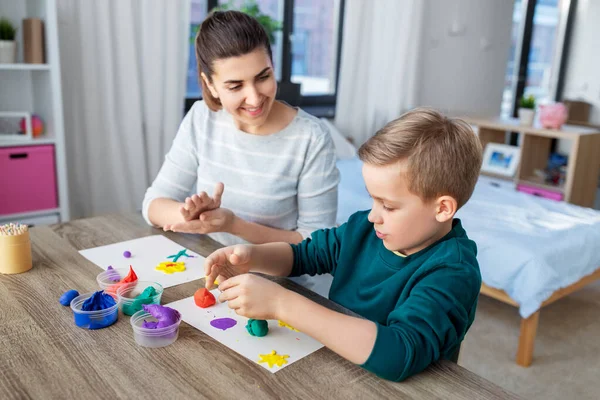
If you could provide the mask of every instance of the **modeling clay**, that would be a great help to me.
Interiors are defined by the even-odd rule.
[[[246,329],[251,336],[262,337],[266,336],[268,332],[268,324],[266,320],[249,319],[246,325]]]
[[[59,302],[64,306],[69,306],[72,300],[79,295],[78,291],[74,290],[68,290],[60,297]]]
[[[151,304],[147,305],[145,303],[142,307],[144,311],[148,312],[151,315],[158,320],[157,322],[153,321],[144,321],[142,327],[150,329],[156,329],[170,326],[176,323],[181,319],[181,315],[178,311],[168,307],[156,304]]]
[[[202,308],[206,308],[211,306],[215,304],[216,300],[213,294],[205,288],[200,288],[195,292],[194,297],[194,301],[196,305]]]

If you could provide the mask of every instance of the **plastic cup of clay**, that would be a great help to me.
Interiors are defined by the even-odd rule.
[[[137,281],[135,282],[124,284],[118,288],[116,294],[123,314],[130,316],[141,310],[143,304],[159,304],[163,293],[163,286],[155,282],[145,281]],[[134,299],[139,295],[148,287],[153,287],[157,294],[147,299]]]
[[[132,315],[130,320],[133,330],[134,338],[137,344],[144,347],[152,347],[154,348],[167,346],[177,340],[181,318],[175,323],[166,327],[153,329],[143,328],[144,321],[158,321],[152,315],[143,310],[141,310]]]
[[[105,290],[112,286],[114,291],[115,289],[115,293],[110,294],[116,294],[117,288],[125,284],[118,284],[118,282],[127,276],[129,272],[129,268],[124,269],[117,269],[107,270],[102,272],[97,275],[96,279],[99,286],[102,290]],[[116,278],[118,273],[118,280]]]
[[[107,327],[116,322],[118,317],[118,302],[116,296],[109,294],[115,301],[115,305],[102,310],[92,311],[84,311],[81,309],[84,302],[94,294],[94,292],[89,292],[76,297],[71,301],[70,306],[74,314],[74,321],[77,327],[88,329],[99,329]]]

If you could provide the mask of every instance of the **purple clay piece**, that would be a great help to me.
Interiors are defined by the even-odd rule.
[[[165,327],[170,326],[176,323],[181,319],[181,315],[178,311],[168,307],[157,304],[144,304],[142,307],[144,311],[148,312],[151,315],[158,320],[158,323],[149,329],[161,328]]]
[[[117,282],[121,280],[119,273],[111,266],[108,266],[107,270],[108,274],[108,279],[109,279],[113,282]]]
[[[237,321],[231,318],[218,318],[220,319],[215,319],[210,322],[210,325],[218,329],[220,329],[224,331],[230,328],[231,328],[237,324]]]
[[[158,321],[148,321],[144,320],[142,327],[148,329],[156,329],[157,327]]]
[[[124,257],[126,258],[130,258],[132,254],[131,253],[130,251],[125,251],[123,254]]]

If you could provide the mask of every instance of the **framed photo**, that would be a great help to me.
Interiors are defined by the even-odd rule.
[[[483,162],[481,170],[483,172],[500,175],[508,177],[512,177],[515,175],[520,159],[520,147],[496,143],[488,143],[485,148],[483,156]]]

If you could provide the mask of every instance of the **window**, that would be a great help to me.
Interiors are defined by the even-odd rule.
[[[190,24],[191,22],[189,37],[189,58],[187,71],[186,98],[193,99],[197,99],[201,97],[201,88],[199,87],[197,66],[196,61],[194,44],[195,34],[197,28],[205,18],[207,14],[207,0],[192,0],[191,5]],[[187,106],[186,111],[190,108]]]
[[[339,14],[339,2],[331,0],[295,0],[294,13],[294,30],[292,36],[292,61],[291,82],[301,83],[301,92],[303,96],[334,95],[336,88],[337,64],[336,60],[337,52],[337,39],[338,35],[337,18]]]
[[[561,66],[562,56],[568,51],[568,41],[566,41],[571,24],[569,20],[574,4],[573,0],[515,0],[514,5],[512,33],[512,45],[506,71],[505,86],[501,110],[502,117],[515,116],[519,98],[525,95],[534,95],[538,104],[554,101],[560,99],[564,70]]]
[[[344,4],[344,0],[255,0],[261,11],[282,23],[282,30],[275,33],[275,41],[272,48],[275,67],[275,75],[279,82],[280,90],[280,97],[294,105],[298,105],[318,116],[334,116],[341,46],[342,19]],[[194,36],[197,27],[207,15],[208,11],[218,5],[228,3],[238,8],[247,0],[192,0],[190,40],[190,52],[187,79],[186,110],[202,95],[198,83],[198,76],[194,46]],[[286,98],[287,87],[300,85],[300,97]],[[289,40],[285,41],[286,36]]]

